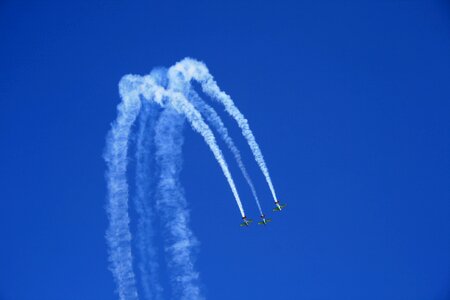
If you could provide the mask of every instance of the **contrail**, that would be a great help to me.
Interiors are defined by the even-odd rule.
[[[128,187],[126,175],[128,144],[128,140],[131,128],[139,112],[141,104],[138,96],[135,92],[131,92],[125,82],[121,81],[119,85],[119,89],[122,101],[118,106],[118,115],[107,137],[107,144],[104,158],[107,164],[107,170],[106,175],[108,191],[108,201],[106,209],[109,219],[109,226],[106,233],[107,243],[108,241],[110,269],[116,282],[119,296],[121,300],[137,300],[138,296],[132,262],[131,245],[131,234],[129,229],[128,200]]]
[[[178,293],[184,299],[201,299],[200,291],[196,283],[198,276],[193,268],[192,259],[189,254],[195,241],[187,226],[187,216],[183,205],[185,201],[177,181],[177,164],[179,160],[175,158],[169,160],[175,152],[169,146],[182,139],[181,131],[176,135],[177,118],[185,116],[194,130],[201,134],[218,162],[229,184],[243,218],[245,214],[234,182],[229,171],[228,166],[210,128],[204,121],[201,115],[187,99],[184,95],[171,89],[167,89],[157,84],[155,79],[150,76],[141,77],[130,75],[123,77],[123,82],[128,82],[128,86],[133,86],[135,91],[143,95],[145,99],[154,101],[166,109],[160,119],[156,128],[155,143],[157,149],[156,157],[161,169],[160,182],[158,186],[158,193],[157,206],[164,218],[167,230],[171,233],[173,245],[167,248],[171,258],[172,270],[175,280]],[[164,211],[161,207],[168,207],[168,211]],[[169,129],[176,131],[171,133],[167,128],[170,124]],[[169,215],[168,212],[176,212]]]
[[[153,171],[151,158],[155,125],[159,109],[155,104],[147,101],[143,102],[139,118],[139,125],[136,144],[136,178],[135,182],[136,186],[135,206],[138,217],[137,225],[136,244],[140,260],[138,266],[140,274],[140,281],[142,288],[144,298],[150,300],[154,299],[158,300],[162,299],[162,288],[159,282],[158,277],[159,266],[157,260],[157,255],[154,244],[155,240],[154,238],[155,232],[154,225],[156,216],[150,201],[154,199],[154,194],[151,190],[153,181],[152,172]]]
[[[166,108],[161,114],[156,127],[155,141],[156,149],[155,157],[160,169],[159,180],[157,187],[157,209],[165,225],[165,231],[169,234],[165,234],[166,245],[166,251],[169,255],[169,267],[175,292],[174,298],[185,300],[199,300],[204,299],[199,288],[199,276],[194,267],[194,262],[193,251],[197,244],[196,240],[188,226],[189,222],[189,215],[183,190],[179,183],[179,175],[182,163],[182,153],[184,117],[177,112],[170,108]]]
[[[267,167],[262,153],[250,128],[247,120],[234,103],[230,96],[221,90],[210,73],[205,64],[196,60],[189,58],[185,58],[170,68],[168,73],[173,73],[172,78],[178,81],[185,81],[189,82],[193,79],[199,82],[202,87],[202,89],[207,95],[223,104],[228,114],[233,117],[242,131],[243,135],[247,141],[256,161],[264,176],[271,192],[275,203],[277,200],[275,190]],[[178,75],[182,73],[182,77]]]
[[[264,159],[246,120],[228,95],[221,91],[203,63],[190,59],[185,59],[168,69],[157,69],[147,76],[127,75],[122,78],[119,84],[119,91],[122,100],[117,109],[117,118],[108,134],[104,158],[107,164],[106,176],[108,191],[107,213],[109,218],[109,224],[106,234],[109,258],[109,267],[116,283],[120,300],[139,300],[133,265],[132,248],[131,244],[132,238],[129,226],[127,169],[130,134],[138,115],[139,119],[136,146],[136,195],[134,199],[138,217],[136,245],[139,257],[137,266],[140,276],[143,297],[148,300],[161,300],[164,295],[158,275],[160,269],[157,260],[157,252],[152,243],[156,232],[153,226],[156,219],[163,223],[163,235],[170,276],[173,287],[175,299],[190,300],[204,300],[200,286],[199,274],[194,267],[194,256],[198,242],[189,227],[189,211],[179,179],[182,161],[183,130],[186,119],[193,130],[201,135],[216,159],[229,185],[242,217],[245,219],[245,212],[233,178],[221,150],[211,129],[202,116],[215,128],[233,155],[254,196],[261,214],[262,212],[254,185],[246,169],[239,151],[222,120],[215,110],[200,98],[191,85],[192,80],[199,82],[205,94],[223,104],[226,110],[237,122],[252,151],[255,158],[264,175],[275,200],[276,196]],[[157,109],[155,103],[162,107]],[[156,173],[157,177],[151,177]]]
[[[150,75],[142,77],[134,75],[125,75],[122,80],[129,82],[130,85],[136,85],[134,88],[148,100],[152,100],[164,107],[172,105],[175,110],[186,116],[192,128],[201,135],[209,147],[220,166],[232,192],[242,217],[245,217],[244,209],[235,184],[226,162],[223,156],[222,152],[217,144],[215,137],[208,125],[204,121],[201,115],[182,93],[184,90],[184,85],[178,85],[169,72],[168,76],[169,82],[169,88],[167,89],[157,84],[154,78]]]
[[[220,166],[227,180],[236,201],[242,217],[245,217],[245,213],[236,187],[227,164],[212,132],[208,125],[204,121],[201,115],[185,97],[183,94],[176,92],[169,92],[168,96],[171,100],[171,105],[180,113],[184,114],[190,123],[192,128],[202,136],[212,152]]]
[[[263,213],[256,191],[256,190],[243,162],[240,152],[234,143],[233,139],[230,136],[228,130],[224,124],[222,120],[213,107],[209,105],[192,89],[190,89],[189,94],[189,98],[194,106],[207,120],[216,130],[229,149],[232,153],[237,164],[250,189],[258,207],[261,216]]]

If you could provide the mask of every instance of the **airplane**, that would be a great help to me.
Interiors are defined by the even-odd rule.
[[[286,208],[287,204],[280,204],[278,200],[276,202],[275,200],[276,207],[273,209],[274,213],[276,211],[281,211],[285,206]]]
[[[262,221],[258,222],[259,225],[267,225],[270,221],[271,223],[272,219],[266,218],[264,214],[262,216],[261,214]]]
[[[243,223],[240,224],[241,227],[245,226],[249,226],[253,221],[252,219],[247,219],[247,217],[245,216],[241,218],[243,219]]]

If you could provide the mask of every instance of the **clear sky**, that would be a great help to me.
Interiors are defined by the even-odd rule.
[[[182,180],[191,211],[191,227],[200,242],[197,264],[207,299],[300,299],[309,300],[450,299],[450,5],[448,1],[299,1],[196,1],[53,1],[0,1],[0,157],[1,175],[0,204],[0,300],[116,299],[112,277],[108,270],[105,235],[107,225],[103,151],[106,133],[115,117],[119,100],[117,84],[124,73],[147,74],[154,66],[169,66],[188,55],[204,61],[223,89],[229,93],[248,118],[263,151],[280,200],[289,204],[268,227],[239,228],[240,216],[220,169],[200,137],[187,127]],[[272,209],[270,193],[233,121],[225,120],[242,151],[266,212]],[[257,219],[257,211],[245,182],[226,152],[249,216]]]

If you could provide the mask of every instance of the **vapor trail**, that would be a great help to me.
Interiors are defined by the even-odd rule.
[[[189,98],[194,106],[207,120],[216,130],[229,149],[232,153],[237,164],[250,189],[258,207],[261,216],[263,214],[262,209],[257,195],[256,190],[243,162],[240,152],[234,143],[233,139],[229,136],[228,130],[220,117],[214,109],[214,108],[209,105],[192,89],[189,92]]]
[[[118,85],[122,101],[118,106],[118,115],[107,137],[107,144],[104,158],[107,164],[107,170],[106,175],[108,191],[108,201],[106,209],[109,219],[109,226],[106,233],[106,237],[108,245],[110,269],[116,282],[119,296],[121,300],[138,300],[138,294],[136,289],[135,276],[133,270],[131,248],[131,234],[129,229],[128,200],[128,186],[126,177],[128,142],[131,127],[135,120],[140,108],[140,101],[137,94],[128,90],[128,86],[122,82]]]
[[[118,115],[109,132],[104,157],[108,167],[106,172],[108,191],[107,213],[110,221],[106,234],[110,266],[121,300],[139,300],[133,265],[131,235],[129,227],[127,170],[129,137],[134,123],[141,110],[141,100],[145,102],[139,121],[139,128],[136,149],[136,211],[139,217],[137,224],[137,247],[140,258],[138,268],[142,276],[143,295],[145,299],[162,299],[162,289],[157,277],[158,265],[156,258],[156,252],[152,246],[154,215],[158,216],[164,225],[165,250],[168,255],[169,273],[174,287],[176,299],[187,299],[199,300],[203,299],[199,285],[199,276],[194,267],[194,252],[197,242],[189,227],[189,214],[183,190],[179,182],[183,137],[182,133],[185,119],[189,122],[192,128],[202,136],[219,164],[232,192],[242,217],[246,216],[234,181],[213,133],[201,114],[190,101],[194,102],[217,130],[233,154],[242,172],[250,187],[259,209],[262,213],[254,186],[246,170],[239,152],[218,114],[193,91],[195,98],[190,91],[190,82],[192,78],[200,83],[206,94],[224,104],[228,113],[235,118],[248,142],[259,165],[264,174],[275,199],[275,193],[262,155],[245,118],[234,105],[230,97],[220,90],[205,66],[201,63],[190,59],[186,59],[168,70],[155,71],[146,76],[127,75],[122,78],[119,84],[119,90],[122,101],[118,106]],[[152,128],[154,128],[155,161],[158,168],[158,180],[155,193],[151,193],[151,163]],[[157,103],[163,110],[156,124],[152,110],[147,104]],[[155,197],[156,209],[146,200]]]
[[[159,266],[157,260],[157,254],[154,245],[154,237],[155,233],[154,224],[156,215],[153,210],[153,205],[149,202],[154,199],[154,195],[151,190],[153,181],[152,170],[152,151],[154,132],[157,115],[159,114],[159,109],[156,105],[146,101],[142,103],[142,106],[139,118],[139,125],[136,144],[136,186],[135,207],[138,216],[136,242],[140,260],[138,266],[144,298],[150,300],[154,299],[158,300],[162,299],[162,288],[157,277]]]
[[[197,243],[195,238],[189,227],[189,215],[183,190],[179,182],[179,175],[182,163],[182,153],[184,117],[170,108],[166,108],[161,114],[156,126],[155,143],[156,147],[155,158],[160,170],[159,179],[156,196],[157,201],[156,206],[161,218],[164,222],[166,247],[165,249],[169,256],[169,268],[173,286],[175,291],[174,299],[191,300],[199,300],[203,299],[199,286],[199,276],[194,267],[194,263],[193,250],[195,250]]]
[[[201,135],[209,147],[220,166],[232,192],[242,217],[244,217],[245,213],[235,184],[223,155],[217,143],[214,135],[209,127],[204,121],[201,115],[182,93],[185,92],[183,84],[180,85],[172,78],[170,73],[168,74],[169,84],[168,89],[158,84],[151,74],[143,77],[132,75],[127,75],[123,77],[122,81],[126,81],[131,85],[136,85],[135,88],[146,99],[150,101],[154,101],[163,107],[170,105],[178,112],[184,115],[188,120],[192,128]]]
[[[170,68],[168,73],[173,73],[172,78],[178,81],[185,81],[189,82],[193,79],[200,83],[205,94],[218,101],[224,105],[225,109],[230,116],[234,118],[241,130],[244,137],[247,141],[256,161],[264,176],[272,194],[274,201],[277,201],[275,190],[267,167],[262,153],[250,128],[247,120],[234,103],[230,96],[221,90],[210,73],[205,64],[190,58],[185,58]],[[182,77],[178,76],[182,73]]]
[[[168,95],[171,100],[171,105],[180,113],[184,114],[194,130],[198,132],[202,136],[212,152],[220,166],[227,180],[236,201],[242,217],[245,217],[245,213],[235,184],[221,150],[217,144],[215,137],[210,128],[204,121],[200,113],[195,108],[186,98],[183,94],[176,92],[169,92]]]

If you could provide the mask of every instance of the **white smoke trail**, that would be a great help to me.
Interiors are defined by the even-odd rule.
[[[131,128],[139,112],[141,103],[138,94],[130,90],[130,86],[122,80],[119,85],[119,90],[123,101],[118,106],[118,115],[107,137],[107,144],[104,158],[107,164],[107,171],[106,176],[107,180],[108,194],[107,212],[109,219],[109,225],[106,235],[109,251],[110,269],[117,285],[118,294],[121,300],[137,300],[138,296],[132,262],[131,243],[131,234],[129,228],[128,201],[128,186],[126,176],[128,144],[128,140]]]
[[[227,164],[212,132],[208,125],[204,121],[201,115],[189,101],[185,97],[183,94],[176,92],[169,92],[168,95],[171,100],[170,104],[180,113],[184,114],[190,123],[192,128],[202,136],[212,152],[220,166],[227,180],[236,201],[242,217],[245,217],[245,213],[236,187]]]
[[[165,228],[170,234],[165,241],[170,245],[165,249],[170,255],[170,263],[173,274],[173,279],[179,295],[178,299],[203,299],[198,282],[198,275],[194,269],[192,251],[196,243],[195,239],[188,227],[189,216],[182,190],[178,182],[179,170],[181,163],[182,126],[185,116],[193,129],[201,134],[219,164],[230,187],[242,217],[245,213],[233,179],[221,151],[211,130],[195,107],[186,98],[185,84],[178,84],[183,81],[171,77],[169,70],[169,89],[165,88],[154,74],[142,77],[134,75],[125,75],[119,84],[119,89],[122,100],[118,107],[118,115],[108,135],[105,156],[107,164],[107,174],[108,195],[107,212],[110,221],[106,236],[108,244],[110,266],[121,300],[138,300],[131,248],[131,234],[129,228],[128,201],[128,187],[126,175],[129,137],[132,126],[141,108],[140,95],[147,100],[155,102],[165,109],[157,125],[155,137],[156,152],[155,156],[161,170],[158,186],[157,208],[165,222]],[[151,283],[157,289],[153,292],[156,298],[161,296],[156,279],[152,280],[155,265],[150,265],[149,270],[140,267],[145,281],[146,273]],[[144,205],[145,190],[138,191],[137,206],[138,214],[149,216],[149,210]],[[137,164],[145,161],[146,153],[138,143]],[[137,181],[144,180],[146,171],[142,166],[137,166]],[[149,222],[139,222],[137,232],[151,230]],[[138,247],[148,247],[150,239],[138,239]],[[152,260],[152,249],[141,255]],[[146,296],[151,297],[150,287],[143,285]]]
[[[170,77],[171,74],[169,72],[169,88],[167,89],[157,84],[154,78],[150,75],[142,77],[131,75],[126,75],[122,80],[128,81],[132,84],[138,84],[136,88],[147,100],[154,101],[164,107],[171,104],[175,110],[186,116],[192,128],[202,136],[209,147],[220,166],[224,175],[226,178],[237,204],[242,217],[244,217],[245,213],[235,184],[223,155],[210,128],[204,121],[201,115],[180,91],[184,91],[184,85],[178,85],[176,80]]]
[[[160,169],[159,182],[157,188],[157,201],[156,206],[161,218],[164,222],[167,234],[164,235],[167,244],[166,251],[169,255],[169,267],[175,292],[174,299],[191,300],[198,300],[203,299],[199,286],[199,276],[194,267],[194,258],[192,253],[195,248],[197,243],[195,238],[189,228],[189,215],[186,202],[182,188],[179,183],[179,174],[181,169],[182,159],[181,155],[182,151],[183,137],[182,133],[184,121],[184,117],[170,108],[166,108],[161,114],[156,127],[155,141],[156,149],[155,157]]]
[[[159,266],[157,260],[157,254],[153,244],[155,231],[154,227],[155,215],[150,200],[154,200],[154,195],[151,190],[152,184],[152,172],[154,168],[152,168],[151,150],[153,145],[154,129],[157,115],[159,112],[159,108],[148,101],[143,102],[139,118],[139,126],[136,144],[136,187],[135,206],[138,217],[137,227],[136,242],[140,260],[138,266],[140,273],[140,281],[142,286],[144,298],[149,300],[153,299],[157,300],[162,299],[162,288],[158,280],[158,272]]]
[[[207,120],[216,130],[229,149],[232,153],[237,164],[250,189],[258,207],[261,216],[263,214],[262,209],[257,195],[256,190],[243,162],[240,152],[234,143],[233,139],[230,136],[227,129],[222,120],[213,107],[209,106],[192,88],[189,92],[189,98],[194,106]]]
[[[265,178],[273,197],[274,201],[277,201],[275,190],[267,167],[262,153],[250,128],[247,120],[236,106],[230,96],[221,91],[205,64],[190,58],[185,58],[170,68],[171,78],[179,82],[178,85],[181,85],[183,80],[189,82],[193,79],[197,81],[201,84],[203,90],[207,95],[223,104],[229,115],[234,118],[241,129],[243,135],[247,141],[256,161],[262,172]]]

